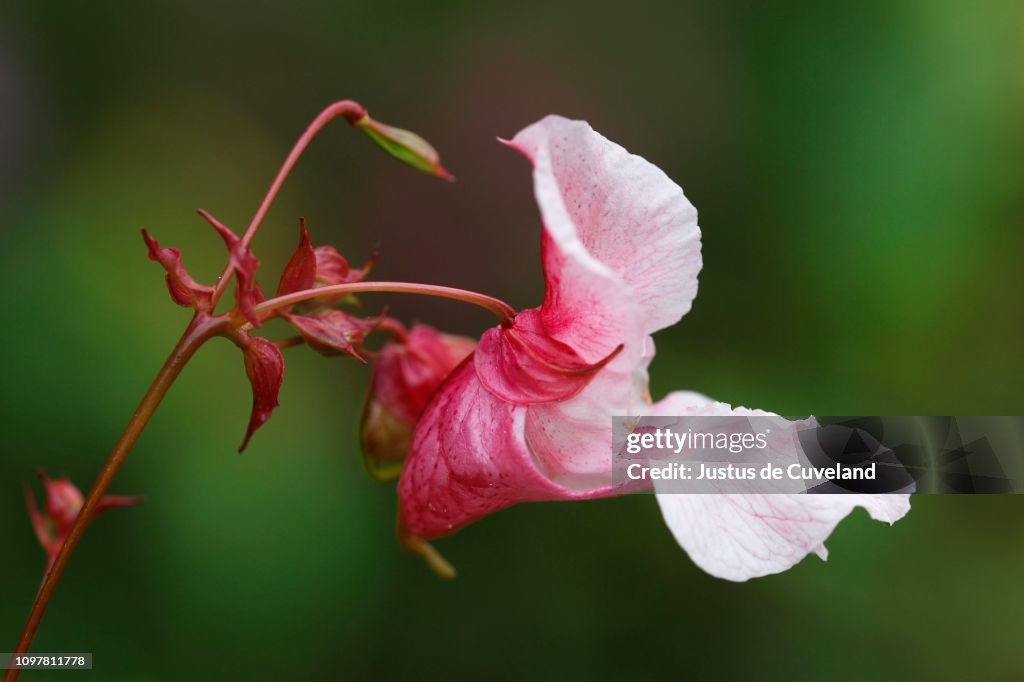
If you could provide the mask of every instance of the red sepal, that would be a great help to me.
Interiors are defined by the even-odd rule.
[[[184,307],[190,307],[197,311],[210,311],[213,287],[199,284],[191,277],[182,263],[180,251],[175,248],[161,248],[156,240],[144,228],[141,232],[147,246],[149,259],[159,263],[167,273],[166,278],[167,287],[173,301],[177,304]]]
[[[364,279],[372,267],[377,257],[376,253],[372,254],[363,268],[352,269],[347,260],[332,246],[320,246],[315,249],[316,269],[315,279],[322,284],[329,285],[358,282]]]
[[[279,348],[272,342],[260,337],[245,337],[244,341],[239,344],[243,349],[245,370],[251,385],[253,396],[252,412],[245,436],[238,451],[244,451],[253,433],[269,419],[273,410],[279,405],[278,396],[284,373],[284,358]]]
[[[304,218],[300,218],[300,236],[298,246],[283,270],[277,287],[276,296],[281,296],[298,291],[312,288],[315,282],[318,264],[318,260],[312,246],[308,232],[306,228]]]
[[[327,309],[312,315],[286,315],[285,317],[299,333],[310,347],[325,355],[347,354],[365,365],[366,361],[360,354],[365,337],[379,325],[384,315],[374,319],[357,318],[335,309]]]
[[[221,237],[229,252],[229,258],[235,271],[236,284],[235,293],[236,305],[244,317],[255,327],[260,327],[261,321],[255,313],[254,307],[265,299],[255,280],[255,273],[261,263],[233,232],[206,212],[200,209],[199,214],[210,223]]]

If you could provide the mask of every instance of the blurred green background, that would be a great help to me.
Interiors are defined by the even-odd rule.
[[[222,246],[192,210],[200,206],[241,230],[294,138],[321,107],[340,97],[357,98],[380,120],[412,128],[432,140],[459,181],[450,186],[399,166],[341,123],[330,127],[301,161],[255,243],[271,285],[294,244],[298,216],[305,214],[316,242],[337,244],[356,263],[379,247],[379,276],[481,289],[525,308],[541,297],[537,216],[527,162],[495,142],[550,112],[588,119],[598,130],[665,169],[698,207],[705,240],[700,296],[682,324],[659,335],[652,393],[690,387],[729,402],[794,414],[1022,414],[1022,229],[1024,161],[1024,5],[1016,1],[815,3],[653,2],[382,3],[12,2],[0,6],[0,288],[3,294],[0,493],[0,650],[13,648],[44,564],[25,513],[21,487],[39,466],[88,486],[188,317],[168,300],[159,268],[146,260],[139,227],[182,249],[193,274],[211,280],[223,264]],[[239,355],[228,343],[206,347],[179,380],[115,483],[113,492],[146,494],[146,506],[101,517],[85,537],[43,623],[34,650],[95,652],[93,673],[25,674],[38,680],[655,678],[1020,679],[1024,501],[1010,497],[920,497],[907,518],[890,529],[857,512],[831,537],[828,563],[811,558],[785,574],[736,585],[705,576],[674,544],[651,497],[519,506],[478,523],[437,545],[461,572],[455,583],[441,582],[393,542],[394,490],[364,475],[355,434],[368,372],[348,361],[291,350],[279,409],[242,458],[235,454],[251,401]],[[451,303],[389,297],[392,313],[474,335],[491,323],[486,314]]]

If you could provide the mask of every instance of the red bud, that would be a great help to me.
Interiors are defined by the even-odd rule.
[[[376,356],[371,377],[370,390],[363,415],[360,433],[365,462],[370,473],[379,478],[391,478],[399,472],[397,464],[404,458],[415,423],[437,389],[454,368],[472,353],[476,342],[465,337],[443,334],[428,325],[415,325],[404,339],[386,343]]]
[[[37,538],[47,555],[47,571],[56,558],[84,504],[83,494],[68,478],[49,479],[44,471],[40,471],[39,476],[42,482],[44,491],[44,511],[40,513],[30,486],[26,483],[25,490],[26,503],[32,525]],[[143,501],[143,497],[104,496],[97,505],[95,515],[112,508],[137,505]]]

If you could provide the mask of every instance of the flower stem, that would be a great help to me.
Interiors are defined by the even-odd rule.
[[[293,146],[272,182],[241,238],[242,245],[248,247],[288,175],[294,167],[298,159],[311,141],[325,125],[337,117],[344,116],[350,123],[354,123],[366,115],[366,110],[357,102],[350,100],[341,100],[328,105],[309,125]],[[218,280],[212,295],[212,302],[214,307],[223,294],[234,268],[233,263],[229,262]]]
[[[224,318],[213,318],[204,314],[197,314],[193,319],[145,394],[122,435],[115,445],[98,477],[90,490],[78,515],[53,564],[46,574],[37,594],[17,645],[13,653],[27,653],[33,638],[55,589],[85,529],[95,513],[98,504],[110,485],[125,459],[170,387],[188,361],[202,344],[217,332],[224,323]],[[21,671],[15,667],[5,672],[4,682],[14,682]]]
[[[303,290],[267,300],[254,307],[254,313],[259,316],[305,301],[323,297],[335,297],[341,295],[365,293],[396,293],[422,295],[457,300],[479,306],[492,312],[498,319],[502,326],[510,326],[515,316],[515,310],[503,301],[480,293],[444,286],[403,282],[385,282],[369,281],[326,286]]]

